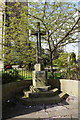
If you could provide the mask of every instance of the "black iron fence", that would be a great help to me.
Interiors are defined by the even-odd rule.
[[[32,71],[31,70],[27,70],[24,68],[16,68],[12,69],[3,69],[2,72],[2,82],[3,84],[6,83],[17,81],[24,80],[28,80],[32,79]]]

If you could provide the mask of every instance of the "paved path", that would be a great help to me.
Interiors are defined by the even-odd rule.
[[[19,103],[16,105],[15,105],[9,109],[9,107],[7,112],[3,112],[3,115],[6,117],[3,117],[9,120],[13,120],[13,119],[15,120],[16,118],[20,118],[20,120],[24,118],[29,120],[31,117],[32,119],[33,120],[36,118],[38,120],[41,118],[43,118],[43,120],[70,120],[68,119],[72,120],[73,120],[74,117],[74,120],[79,120],[75,118],[78,118],[78,113],[80,113],[78,110],[78,98],[74,96],[69,96],[67,99],[62,101],[61,103],[49,105],[43,105],[29,106],[30,107],[26,106],[25,106],[20,103]],[[62,119],[63,117],[64,119]],[[66,117],[67,119],[65,119]],[[47,119],[44,119],[45,118]]]

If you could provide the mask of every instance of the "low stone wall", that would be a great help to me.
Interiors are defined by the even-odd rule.
[[[60,78],[61,91],[63,91],[69,94],[70,95],[78,96],[79,95],[79,91],[80,81],[75,80],[61,79]]]
[[[5,84],[2,85],[2,99],[3,101],[8,99],[12,97],[17,93],[24,89],[24,88],[28,88],[32,83],[32,80],[22,80],[24,81],[19,81]]]
[[[55,79],[56,80],[50,79],[52,80],[49,80],[48,84],[52,86],[52,88],[59,88],[60,90],[65,92],[69,94],[70,95],[78,96],[79,98],[79,91],[80,81],[73,80],[63,79],[59,79],[61,80]],[[2,85],[2,99],[3,101],[8,99],[15,95],[15,93],[17,93],[24,89],[24,88],[28,88],[32,83],[32,80],[23,80],[25,81],[20,81],[6,84]]]
[[[53,87],[51,88],[57,88],[61,91],[63,91],[69,94],[70,95],[79,96],[79,91],[80,81],[67,79],[56,79],[54,80],[52,79],[47,80],[50,81],[47,83]]]

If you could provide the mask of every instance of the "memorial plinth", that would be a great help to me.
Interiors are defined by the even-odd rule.
[[[41,87],[42,86],[46,86],[47,84],[47,78],[46,80],[47,76],[47,73],[44,71],[33,71],[33,76],[32,74],[33,82],[33,86]]]
[[[45,71],[41,71],[41,65],[39,64],[37,64],[34,66],[35,70],[34,72],[33,70],[32,79],[33,83],[32,81],[33,85],[31,86],[30,87],[30,91],[35,92],[46,91],[50,90],[50,88],[52,87],[48,86],[47,76],[47,72]]]

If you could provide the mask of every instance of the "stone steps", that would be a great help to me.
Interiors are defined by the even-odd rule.
[[[41,86],[43,87],[39,86],[35,87],[34,86],[30,86],[30,89],[29,87],[30,91],[35,92],[45,92],[51,90],[51,85],[48,86]]]
[[[24,97],[20,98],[20,96],[18,99],[24,104],[28,106],[31,105],[45,104],[53,104],[61,102],[62,100],[68,96],[66,93],[63,92],[55,96],[51,97],[46,97],[48,98],[44,97],[33,98],[29,98]]]
[[[24,95],[25,96],[31,98],[35,98],[42,97],[40,98],[47,97],[52,97],[58,94],[59,94],[59,92],[58,88],[56,88],[49,91],[43,92],[33,92],[33,93],[30,91],[24,91],[26,90],[23,91]]]

